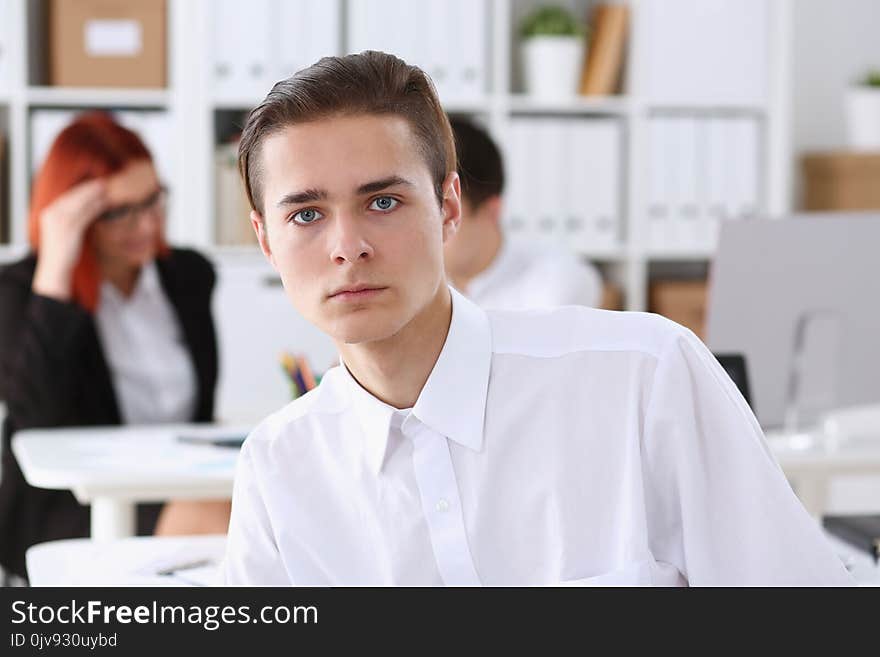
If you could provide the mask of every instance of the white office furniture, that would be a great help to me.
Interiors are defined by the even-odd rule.
[[[437,80],[446,109],[480,118],[503,145],[510,145],[514,124],[545,122],[570,133],[574,153],[585,151],[584,159],[571,164],[568,154],[549,156],[548,179],[562,179],[566,171],[586,179],[568,181],[569,191],[583,195],[554,200],[562,206],[546,237],[563,240],[581,253],[603,264],[605,274],[622,286],[628,310],[645,310],[650,269],[659,263],[704,263],[712,256],[714,226],[720,216],[737,216],[737,198],[720,197],[717,183],[739,157],[754,164],[732,189],[745,199],[744,211],[773,216],[787,211],[790,162],[786,125],[787,61],[791,0],[629,0],[632,17],[623,95],[549,100],[521,93],[518,26],[540,0],[428,0],[423,2],[314,0],[261,0],[245,4],[231,0],[168,0],[169,87],[155,90],[58,88],[45,86],[42,64],[46,47],[43,16],[48,0],[1,0],[7,21],[3,47],[6,85],[0,82],[0,129],[9,136],[11,244],[18,248],[25,244],[31,165],[31,117],[36,110],[100,107],[159,112],[167,119],[167,154],[157,154],[171,177],[169,234],[172,242],[206,248],[217,243],[214,163],[217,140],[241,123],[241,113],[261,100],[273,82],[323,54],[336,54],[369,47],[387,47],[424,66]],[[609,126],[615,150],[600,160],[589,148],[589,129]],[[657,123],[680,120],[685,129],[666,135],[669,145],[652,157],[650,134]],[[652,237],[652,203],[666,212],[672,238],[684,226],[678,240]],[[562,3],[585,21],[592,3],[588,0],[566,0]],[[683,171],[700,174],[663,179],[664,194],[650,197],[658,176]],[[750,133],[745,141],[726,129],[737,124]],[[367,3],[376,20],[357,20]],[[692,166],[706,156],[718,166]],[[524,206],[514,202],[517,191],[511,187],[511,211]],[[588,200],[598,203],[592,215]],[[596,180],[596,170],[609,176]]]
[[[26,565],[30,586],[184,586],[215,585],[220,583],[220,566],[225,550],[226,535],[203,535],[171,537],[133,537],[109,541],[97,541],[89,539],[72,539],[53,541],[33,546],[26,552]]]
[[[34,487],[72,491],[79,503],[91,505],[91,536],[99,541],[134,535],[136,525],[136,504],[181,499],[231,498],[234,472],[238,449],[180,442],[177,436],[201,436],[205,438],[247,434],[251,426],[158,425],[150,426],[98,427],[66,429],[29,430],[19,432],[13,437],[12,448],[26,481]]]

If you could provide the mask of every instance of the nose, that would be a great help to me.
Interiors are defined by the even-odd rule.
[[[341,265],[347,263],[352,264],[370,259],[374,254],[373,248],[363,234],[363,223],[356,217],[340,214],[334,219],[334,228],[332,232],[330,254],[331,260],[336,264]]]

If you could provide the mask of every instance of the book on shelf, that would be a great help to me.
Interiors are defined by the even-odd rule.
[[[249,220],[250,208],[237,167],[237,143],[217,145],[215,153],[215,227],[217,244],[227,246],[257,245],[257,241]]]
[[[7,219],[6,206],[7,199],[5,183],[9,179],[6,174],[5,157],[5,135],[0,131],[0,244],[7,242],[9,239],[9,227]]]
[[[614,94],[618,91],[622,75],[629,19],[628,6],[620,4],[598,4],[593,10],[591,17],[589,43],[582,73],[579,90],[580,94],[589,96]]]

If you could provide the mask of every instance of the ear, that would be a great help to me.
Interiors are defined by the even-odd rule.
[[[250,213],[250,219],[252,227],[255,232],[261,251],[276,271],[278,270],[274,258],[269,242],[268,235],[263,217],[257,212],[253,210]]]
[[[442,209],[443,219],[443,243],[447,242],[457,232],[461,222],[462,214],[461,195],[460,180],[457,172],[450,172],[445,179],[442,186],[443,196],[443,205]]]

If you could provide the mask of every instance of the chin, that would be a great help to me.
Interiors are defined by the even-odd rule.
[[[341,317],[331,321],[326,325],[324,330],[337,342],[348,344],[361,344],[385,340],[395,335],[402,327],[404,322],[391,320],[383,313],[376,313],[362,312],[345,317]]]

